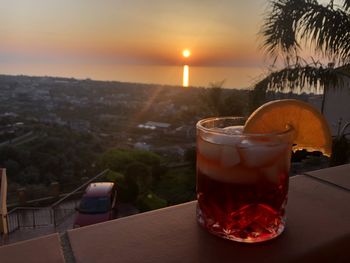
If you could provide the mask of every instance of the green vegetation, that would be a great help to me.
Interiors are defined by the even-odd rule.
[[[163,159],[158,155],[149,151],[118,149],[111,149],[103,152],[96,139],[88,134],[74,132],[68,129],[55,127],[51,129],[46,127],[41,137],[21,146],[5,146],[0,149],[0,165],[6,167],[9,180],[12,185],[25,186],[27,190],[34,189],[39,193],[49,195],[48,185],[52,182],[56,181],[60,183],[61,187],[67,185],[74,185],[70,190],[80,185],[82,177],[90,177],[107,168],[111,170],[105,175],[104,180],[116,182],[120,201],[131,203],[138,207],[140,211],[146,211],[184,202],[195,199],[195,174],[193,164],[190,168],[170,169],[162,165]],[[195,162],[192,150],[188,155],[188,159]],[[28,198],[41,197],[28,191]]]
[[[99,165],[100,169],[110,168],[112,171],[108,173],[107,178],[116,182],[120,201],[125,202],[130,202],[136,205],[142,211],[146,211],[192,200],[195,198],[195,173],[193,167],[189,168],[173,169],[169,170],[165,167],[161,165],[162,158],[154,153],[138,150],[132,150],[112,149],[102,155],[99,161]]]
[[[7,168],[7,172],[10,182],[16,183],[23,186],[34,184],[49,184],[54,181],[58,182],[62,185],[80,182],[80,178],[93,175],[96,172],[92,165],[96,162],[96,158],[102,149],[98,146],[98,141],[92,136],[88,134],[74,132],[68,129],[57,127],[42,127],[40,136],[30,143],[19,146],[8,145],[0,148],[0,165]]]
[[[154,191],[161,197],[167,200],[170,205],[178,204],[195,199],[195,186],[196,182],[195,177],[195,170],[192,168],[178,168],[170,170],[164,175],[156,186]]]
[[[120,173],[109,170],[105,176],[106,180],[111,182],[124,180],[124,175]]]
[[[213,116],[243,116],[247,113],[248,107],[248,99],[247,94],[240,92],[232,92],[227,93],[227,90],[225,90],[221,87],[222,83],[217,85],[213,84],[211,88],[203,90],[199,97],[200,99],[201,111],[204,117]]]
[[[125,173],[127,168],[130,164],[134,162],[138,162],[150,167],[152,171],[157,169],[160,166],[161,158],[160,156],[151,152],[138,150],[113,149],[111,149],[101,155],[100,160],[99,158],[98,166],[100,169],[104,169],[108,168],[113,171],[123,173]]]
[[[141,212],[162,208],[167,206],[167,201],[159,197],[155,194],[151,192],[149,192],[146,194],[140,195],[137,201],[137,206]]]
[[[191,146],[195,139],[195,124],[197,120],[212,115],[241,115],[246,113],[249,91],[214,88],[205,88],[183,89],[175,86],[153,85],[104,81],[79,80],[62,78],[17,76],[8,76],[0,75],[0,83],[3,101],[0,106],[1,112],[10,114],[0,114],[0,128],[2,135],[0,142],[6,144],[5,140],[18,137],[30,133],[30,140],[25,139],[0,148],[0,165],[7,168],[11,193],[14,197],[17,188],[24,187],[28,190],[27,196],[33,196],[29,192],[33,189],[46,195],[50,190],[49,185],[53,182],[58,182],[61,192],[69,192],[106,168],[111,170],[103,180],[117,181],[120,200],[136,204],[142,211],[191,200],[195,198],[195,167],[196,157],[194,148],[187,151],[184,157],[181,151]],[[162,130],[139,129],[138,125],[149,121],[167,122],[171,125],[171,130]],[[141,140],[162,152],[162,157],[153,153],[142,151],[126,150]],[[189,164],[189,168],[171,169],[164,164],[182,163],[184,161]]]

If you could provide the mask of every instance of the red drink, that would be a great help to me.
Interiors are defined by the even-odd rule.
[[[197,128],[197,197],[198,201],[197,214],[198,222],[211,233],[229,239],[244,242],[260,242],[276,237],[283,231],[285,223],[285,206],[287,201],[288,185],[288,175],[290,159],[291,145],[290,140],[291,136],[287,133],[279,135],[268,136],[246,135],[242,134],[242,127],[231,127],[218,129],[213,123],[207,129],[202,122]],[[200,125],[204,126],[202,130]]]

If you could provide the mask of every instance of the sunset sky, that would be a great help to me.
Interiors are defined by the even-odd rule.
[[[258,49],[258,38],[257,33],[262,20],[262,15],[266,7],[266,0],[251,0],[247,1],[235,0],[201,0],[179,0],[175,1],[155,0],[134,0],[130,1],[108,0],[0,0],[0,33],[1,37],[0,46],[0,62],[1,66],[20,64],[80,64],[84,63],[105,64],[135,64],[176,65],[182,63],[181,51],[186,48],[190,49],[192,54],[190,58],[191,65],[208,66],[255,66],[261,64],[262,59]]]

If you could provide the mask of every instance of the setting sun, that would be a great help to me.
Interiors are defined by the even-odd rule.
[[[182,53],[183,57],[188,58],[191,54],[191,52],[187,49],[185,49],[185,51],[184,49]]]

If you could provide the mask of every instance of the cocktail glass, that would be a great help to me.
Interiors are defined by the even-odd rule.
[[[285,211],[287,200],[290,162],[293,134],[293,130],[288,128],[285,132],[269,134],[243,134],[244,118],[225,117],[223,118],[210,118],[201,120],[196,124],[197,132],[197,216],[199,224],[212,233],[218,236],[235,241],[251,243],[265,241],[276,237],[283,232],[286,220]]]

